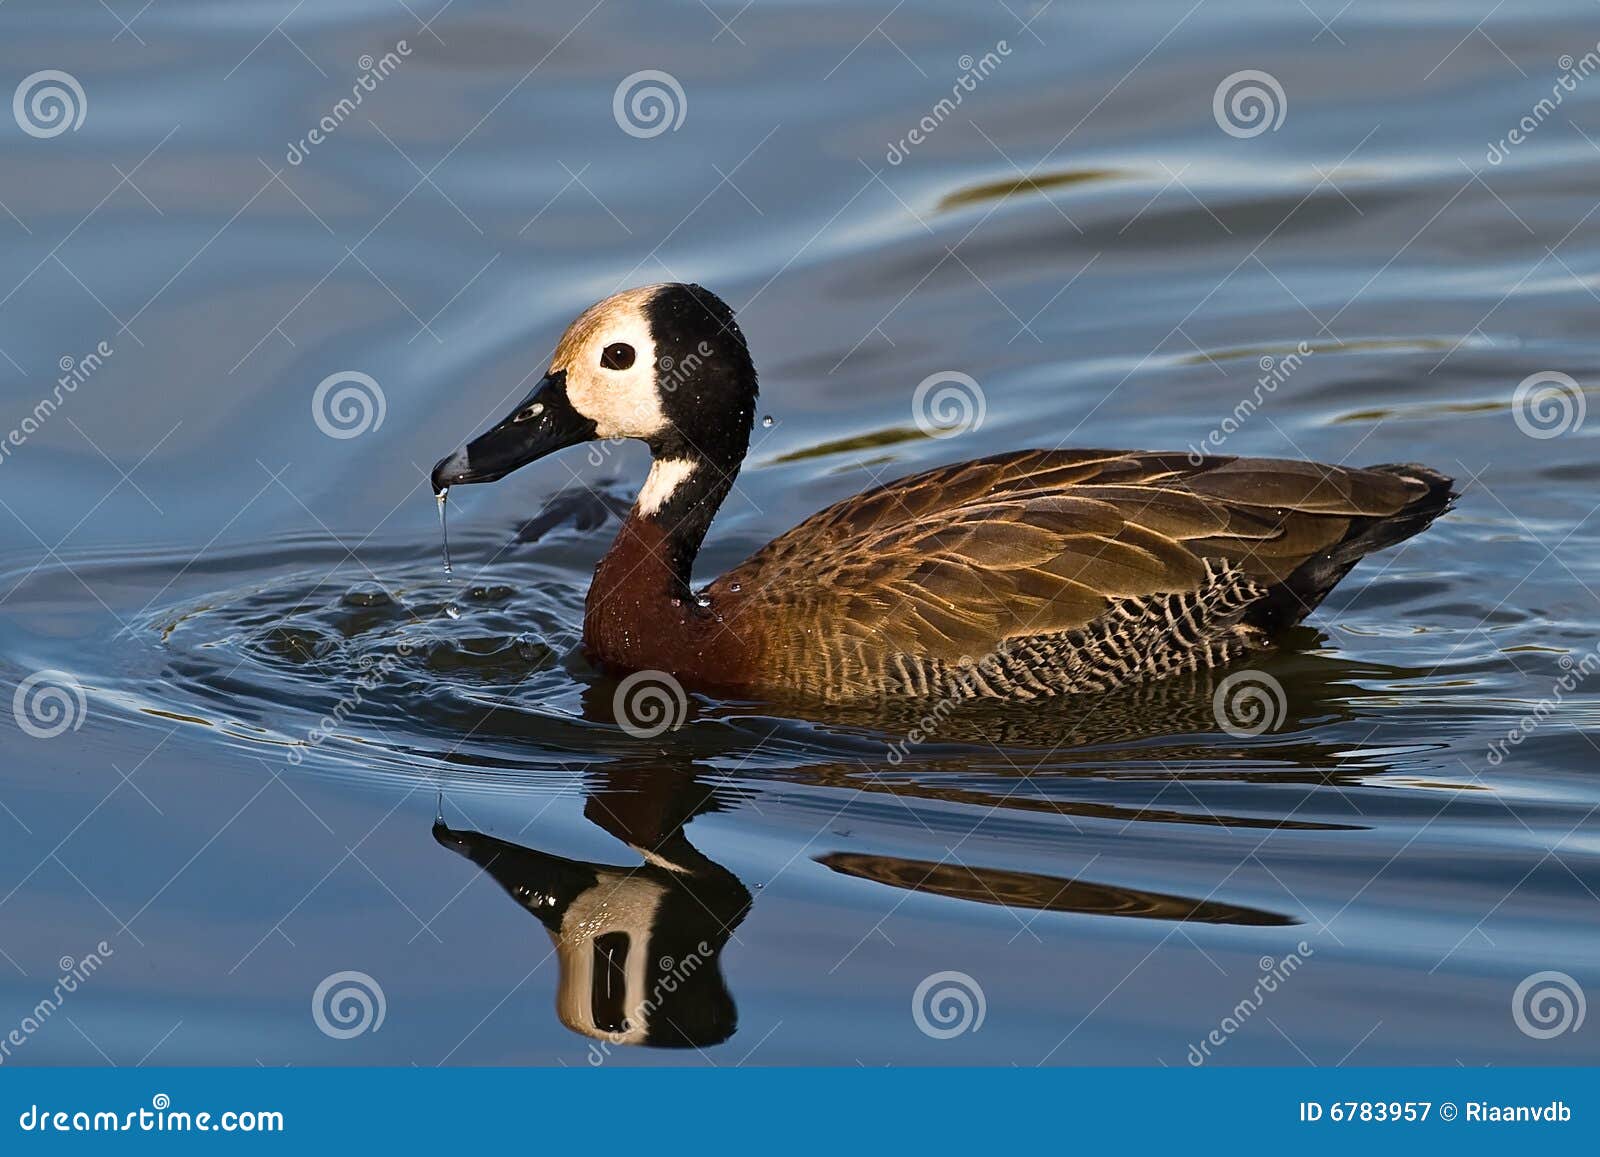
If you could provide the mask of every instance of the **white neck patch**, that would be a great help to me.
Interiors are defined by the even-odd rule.
[[[697,468],[697,463],[687,459],[664,459],[654,461],[636,502],[639,514],[649,516],[657,513],[678,488]]]

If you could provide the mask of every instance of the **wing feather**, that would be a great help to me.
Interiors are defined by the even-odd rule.
[[[1393,514],[1423,493],[1423,484],[1397,475],[1289,460],[1208,458],[1195,463],[1185,455],[1088,450],[1020,452],[929,470],[844,500],[797,525],[712,585],[714,594],[738,586],[737,612],[791,630],[797,644],[830,651],[813,659],[819,671],[913,655],[952,661],[985,655],[1006,639],[1079,628],[1104,614],[1112,600],[1201,590],[1208,560],[1230,561],[1266,584],[1281,582],[1300,564],[1344,539],[1354,520]]]

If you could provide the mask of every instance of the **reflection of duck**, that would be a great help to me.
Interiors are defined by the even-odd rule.
[[[591,792],[585,816],[638,851],[647,862],[633,868],[572,860],[471,831],[454,830],[438,821],[434,838],[479,865],[544,925],[554,943],[559,969],[557,1012],[562,1023],[574,1031],[613,1044],[700,1048],[727,1039],[736,1030],[737,1012],[721,971],[720,952],[749,909],[752,896],[732,873],[705,857],[684,838],[682,827],[696,815],[720,806],[710,790],[684,774],[660,770],[649,776],[611,775],[604,789]]]
[[[1215,924],[1258,926],[1281,926],[1301,923],[1297,919],[1262,909],[1079,879],[1068,879],[1043,874],[857,853],[835,853],[818,857],[817,862],[841,874],[908,890],[975,902],[1031,910]]]
[[[1076,699],[1072,714],[1034,711],[1018,704],[968,703],[932,716],[915,704],[831,709],[825,734],[835,742],[852,741],[831,760],[771,772],[784,779],[872,796],[955,804],[996,819],[1012,812],[1129,824],[1267,831],[1360,831],[1369,819],[1350,805],[1346,789],[1381,789],[1386,778],[1414,767],[1426,748],[1368,747],[1375,722],[1361,704],[1427,673],[1418,669],[1315,653],[1316,633],[1302,627],[1304,648],[1263,668],[1282,692],[1281,711],[1256,732],[1227,732],[1225,673],[1206,671]],[[1309,791],[1253,795],[1249,804],[1233,784]],[[735,717],[737,709],[702,708],[701,718]]]
[[[1343,801],[1345,788],[1374,786],[1395,769],[1396,748],[1364,752],[1359,741],[1322,736],[1329,724],[1360,723],[1362,687],[1398,687],[1420,672],[1315,653],[1308,648],[1272,666],[1293,707],[1267,735],[1246,741],[1225,734],[1212,706],[1222,675],[1204,672],[1083,700],[1071,719],[1004,704],[970,704],[940,719],[938,733],[895,769],[884,766],[883,746],[917,718],[880,711],[830,711],[827,725],[783,724],[784,734],[732,706],[697,709],[717,726],[687,728],[648,756],[627,744],[600,753],[621,759],[596,769],[584,815],[645,858],[638,868],[574,861],[478,833],[436,826],[436,838],[483,868],[550,931],[559,964],[557,1015],[570,1029],[602,1042],[709,1046],[734,1034],[737,1012],[721,971],[720,953],[750,909],[752,894],[734,875],[689,844],[683,829],[696,816],[740,805],[736,789],[709,786],[698,773],[711,762],[745,767],[763,749],[762,778],[829,789],[860,803],[860,814],[904,815],[912,807],[927,850],[893,855],[850,835],[833,848],[820,832],[812,859],[832,873],[949,902],[997,905],[1074,920],[1127,918],[1269,928],[1298,924],[1305,913],[1268,907],[1234,871],[1159,877],[1106,860],[1091,868],[1067,839],[1083,824],[1112,824],[1155,847],[1167,836],[1200,826],[1259,831],[1354,832],[1367,827],[1357,809],[1318,809],[1307,794]],[[976,830],[971,816],[997,834],[1015,817],[1061,818],[1067,868],[1041,844],[1019,849],[1023,867],[963,862],[943,853]],[[579,721],[548,721],[542,740],[594,757],[599,723],[612,723],[617,706],[611,687],[602,681],[586,689]],[[1281,810],[1241,801],[1236,786],[1251,781],[1296,787]],[[886,810],[870,803],[887,795],[899,802]],[[1170,781],[1182,781],[1189,790],[1167,793]],[[1107,781],[1127,786],[1108,795]]]
[[[691,566],[747,452],[757,396],[756,368],[729,306],[700,286],[666,283],[616,294],[579,315],[556,348],[548,374],[508,417],[433,468],[433,489],[498,479],[527,463],[580,442],[635,437],[650,445],[654,466],[615,543],[595,573],[586,608],[584,644],[598,662],[622,670],[659,669],[696,684],[750,694],[840,702],[905,697],[1027,699],[1093,691],[1222,665],[1256,650],[1310,613],[1361,558],[1423,531],[1454,499],[1450,479],[1422,465],[1387,465],[1355,469],[1296,461],[1104,450],[1019,451],[930,470],[845,500],[791,529],[696,596],[690,589]]]

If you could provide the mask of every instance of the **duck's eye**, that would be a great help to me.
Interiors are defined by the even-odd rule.
[[[602,353],[600,361],[603,368],[620,371],[628,369],[634,364],[636,354],[633,347],[626,343],[618,343],[607,346]]]

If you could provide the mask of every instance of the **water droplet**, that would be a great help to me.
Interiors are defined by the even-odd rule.
[[[449,619],[456,620],[461,619],[461,611],[455,604],[449,603],[444,606],[444,612]]]
[[[440,522],[443,550],[444,573],[448,576],[452,573],[452,567],[449,551],[446,512],[447,497],[449,488],[445,487],[436,494]]]
[[[736,582],[730,584],[730,591],[737,594],[741,589],[741,584]]]
[[[670,601],[671,607],[677,608],[681,606],[682,602],[681,598],[673,597]]]
[[[696,605],[704,609],[712,604],[709,595],[701,594],[696,597]]]
[[[771,428],[776,424],[774,418],[770,415],[766,415],[762,417],[761,422],[763,428]]]

